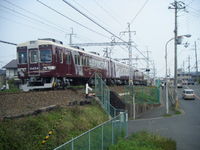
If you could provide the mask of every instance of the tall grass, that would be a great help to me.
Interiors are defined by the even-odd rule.
[[[104,112],[99,106],[95,104],[95,105],[86,106],[82,107],[78,106],[69,108],[59,108],[55,110],[48,113],[43,113],[37,116],[33,116],[14,120],[7,120],[0,123],[0,149],[5,150],[49,150],[54,148],[60,145],[69,140],[73,137],[75,137],[84,132],[90,129],[107,120],[107,116]],[[50,137],[45,144],[42,144],[42,140],[43,140],[50,130],[54,131]]]
[[[165,138],[158,135],[151,134],[146,132],[141,132],[134,134],[130,137],[127,139],[120,139],[117,145],[113,145],[108,149],[111,150],[176,150],[176,142],[171,139]]]

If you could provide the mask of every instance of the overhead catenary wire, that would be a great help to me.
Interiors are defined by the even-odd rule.
[[[132,24],[140,13],[141,13],[144,8],[148,2],[150,0],[146,0],[142,6],[133,18],[130,22],[130,24]]]
[[[65,0],[62,1],[67,4],[69,6],[75,10],[88,19],[94,23],[105,31],[112,35],[113,36],[124,42],[127,42],[125,41],[118,36],[113,33],[101,25],[93,19],[89,17],[89,16],[82,12],[74,6]]]
[[[6,41],[4,41],[0,40],[0,43],[3,43],[16,46],[18,44],[10,42]]]
[[[9,8],[5,6],[0,4],[0,8],[1,7],[15,13],[20,15],[32,21],[34,21],[44,25],[50,27],[49,24],[45,23],[45,22],[38,19],[36,19],[27,15],[24,14],[11,8]],[[64,32],[62,31],[61,31],[62,33]]]
[[[122,25],[120,21],[114,16],[106,9],[96,0],[93,1],[97,4],[97,6],[100,8],[108,15],[116,22],[121,25]]]
[[[45,22],[48,22],[52,28],[54,28],[62,32],[66,32],[66,30],[62,27],[61,27],[50,21],[45,18],[38,15],[37,14],[30,11],[22,7],[7,0],[2,0],[9,4],[15,7],[28,13],[32,15],[37,17],[38,18],[42,20],[45,20]]]
[[[36,31],[39,31],[49,34],[57,35],[55,36],[62,35],[55,32],[50,32],[46,30],[36,27],[35,26],[20,22],[14,20],[0,15],[0,19],[2,19],[6,21],[8,21],[12,23],[17,23],[15,24],[21,25],[27,27]],[[30,23],[30,20],[26,20],[29,21]]]
[[[47,5],[41,1],[40,0],[36,0],[36,1],[46,7],[60,15],[69,20],[75,23],[88,30],[101,36],[109,39],[111,38],[107,36],[92,29],[74,20],[60,12],[53,8]]]
[[[87,9],[82,5],[78,2],[76,1],[78,0],[73,0],[74,4],[75,3],[83,9],[93,16],[105,25],[109,27],[109,25],[98,17],[93,13]]]
[[[64,2],[69,6],[75,10],[88,19],[94,23],[105,31],[111,34],[111,35],[124,42],[126,42],[126,41],[122,39],[118,36],[113,33],[105,28],[105,27],[102,26],[94,20],[84,13],[82,12],[74,6],[65,0],[62,1]],[[136,46],[135,48],[142,56],[146,58],[146,57]],[[36,0],[38,1],[40,0]]]

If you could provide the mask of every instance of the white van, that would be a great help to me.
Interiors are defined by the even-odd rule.
[[[190,89],[184,89],[183,92],[182,96],[184,100],[185,98],[185,100],[188,99],[193,99],[194,101],[195,97],[194,90]]]

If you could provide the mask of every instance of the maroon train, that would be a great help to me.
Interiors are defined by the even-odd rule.
[[[111,59],[105,58],[93,53],[86,52],[82,49],[64,46],[61,41],[59,41],[52,39],[38,39],[40,40],[30,41],[17,45],[18,67],[18,75],[23,83],[21,88],[26,91],[33,89],[49,88],[58,87],[64,87],[72,83],[83,83],[87,82],[90,77],[96,72],[101,73],[103,78],[108,82],[113,83],[124,84],[128,83],[129,69],[128,65],[121,63]],[[146,84],[146,80],[144,80],[144,74],[141,72],[133,68],[133,79],[134,83],[141,84]]]

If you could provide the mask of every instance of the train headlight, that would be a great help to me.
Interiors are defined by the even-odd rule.
[[[56,68],[56,66],[47,66],[43,67],[43,70],[55,70]]]

